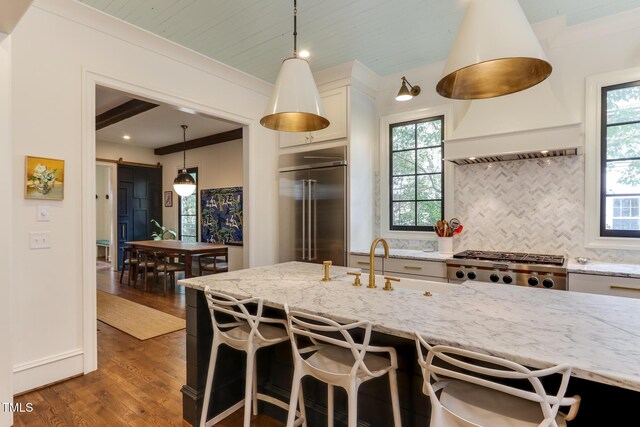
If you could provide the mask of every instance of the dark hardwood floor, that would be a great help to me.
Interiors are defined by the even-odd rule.
[[[17,396],[14,403],[33,404],[33,412],[15,413],[13,422],[15,427],[63,426],[182,426],[182,399],[180,388],[185,382],[185,330],[142,341],[98,321],[98,371]],[[124,298],[185,319],[185,299],[184,288],[178,286],[164,297],[160,285],[156,285],[151,292],[145,292],[139,280],[137,287],[127,287],[125,274],[123,285],[119,285],[119,274],[111,271],[106,263],[97,262],[97,288]],[[259,415],[253,419],[251,425],[255,427],[279,427],[284,425],[268,417]],[[221,427],[235,427],[243,425],[241,409],[216,426]]]

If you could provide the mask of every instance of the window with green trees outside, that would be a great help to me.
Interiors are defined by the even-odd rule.
[[[198,181],[197,176],[198,172],[198,168],[188,168],[187,171],[195,180],[196,184],[196,189],[194,193],[188,196],[179,197],[179,240],[187,242],[198,242],[198,236]]]
[[[438,116],[407,122],[391,124],[389,128],[390,151],[390,189],[389,193],[390,197],[390,230],[423,231],[433,231],[435,222],[443,218],[444,200],[443,190],[444,185],[443,162],[442,158],[444,133],[444,116]]]
[[[602,88],[601,144],[601,173],[600,232],[601,236],[622,237],[640,237],[640,81],[636,81]]]

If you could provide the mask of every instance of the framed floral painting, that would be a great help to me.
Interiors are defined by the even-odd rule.
[[[25,199],[32,199],[63,200],[64,190],[64,160],[26,156],[25,167],[26,174],[25,179]]]

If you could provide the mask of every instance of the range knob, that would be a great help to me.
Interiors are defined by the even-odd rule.
[[[543,280],[542,285],[546,288],[551,288],[554,286],[554,282],[552,279],[548,278],[547,278]]]
[[[512,283],[513,279],[511,276],[507,275],[506,274],[503,278],[503,282],[506,284],[508,284]]]
[[[494,273],[490,275],[490,280],[493,282],[498,282],[500,278],[498,274]]]
[[[474,272],[472,271],[468,273],[467,274],[467,278],[470,280],[475,280],[477,276],[478,275]]]
[[[465,277],[465,273],[461,270],[457,270],[455,274],[458,279],[463,279]]]
[[[539,283],[539,279],[536,277],[530,277],[528,280],[529,287],[530,286],[534,287],[537,286]]]

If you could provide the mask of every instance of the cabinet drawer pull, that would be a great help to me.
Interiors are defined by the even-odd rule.
[[[371,264],[368,262],[358,261],[357,263],[360,265],[367,265],[367,266]]]
[[[409,265],[405,265],[404,267],[405,269],[414,270],[420,270],[423,268],[420,266],[415,266]]]
[[[610,288],[613,289],[620,289],[627,290],[640,291],[640,288],[626,286],[618,285],[610,285]]]

